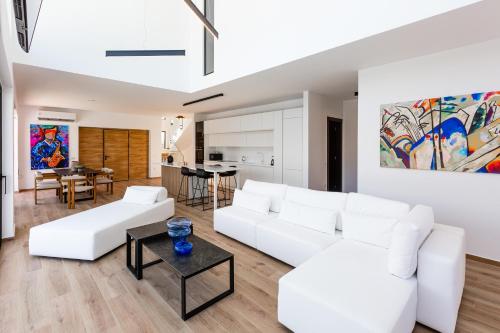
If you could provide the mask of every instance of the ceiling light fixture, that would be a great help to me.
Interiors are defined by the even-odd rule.
[[[218,39],[219,38],[219,34],[217,30],[214,27],[201,12],[194,3],[190,0],[184,0],[184,1],[201,21],[205,27],[214,37]]]
[[[133,57],[142,56],[185,56],[185,50],[106,50],[106,57],[122,57],[135,56]]]
[[[183,129],[183,122],[184,116],[180,115],[179,114],[176,118],[176,119],[180,120],[181,123],[179,127],[181,129]]]

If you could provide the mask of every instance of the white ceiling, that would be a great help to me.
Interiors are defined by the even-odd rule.
[[[172,112],[181,113],[216,111],[277,101],[301,95],[302,91],[307,90],[331,96],[338,99],[351,99],[357,88],[357,71],[361,69],[456,48],[500,37],[500,21],[496,16],[500,8],[500,1],[488,0],[381,34],[333,49],[207,89],[190,94],[99,78],[17,64],[14,65],[14,70],[17,104],[75,109],[160,115]],[[224,97],[186,107],[181,106],[185,102],[221,92],[225,93]]]

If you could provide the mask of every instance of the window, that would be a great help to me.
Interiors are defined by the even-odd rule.
[[[204,75],[208,75],[214,72],[214,36],[204,27]],[[214,0],[205,0],[205,16],[210,23],[214,25]]]

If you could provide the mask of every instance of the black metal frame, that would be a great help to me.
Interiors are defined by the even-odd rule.
[[[235,292],[234,291],[234,256],[232,256],[228,259],[225,259],[221,261],[207,267],[195,273],[185,277],[181,275],[181,316],[184,321],[188,319],[224,298]],[[188,312],[186,312],[186,280],[197,275],[202,273],[228,261],[230,265],[229,274],[229,282],[230,284],[229,289],[216,296],[210,300],[202,304]]]
[[[185,202],[187,207],[188,206],[193,206],[195,198],[195,192],[194,179],[195,175],[186,175],[182,174],[180,187],[179,188],[177,196],[177,202]],[[184,179],[187,178],[186,191],[185,193],[182,193]],[[192,179],[191,182],[191,188],[192,196],[190,199],[189,194],[189,180]],[[189,200],[191,200],[191,204],[189,204]],[[180,198],[184,197],[184,199]]]
[[[234,293],[234,254],[231,257],[221,260],[194,273],[186,276],[180,276],[181,280],[181,317],[184,321],[204,310],[224,298]],[[186,291],[186,281],[191,278],[228,261],[229,261],[229,289],[219,294],[206,302],[187,312]],[[135,265],[132,265],[131,261],[131,250],[132,238],[127,231],[126,240],[126,263],[127,267],[137,280],[141,280],[143,277],[143,269],[157,264],[163,262],[161,258],[148,263],[143,264],[143,241],[162,235],[156,235],[146,238],[135,240]],[[193,228],[191,225],[192,231],[193,233]]]

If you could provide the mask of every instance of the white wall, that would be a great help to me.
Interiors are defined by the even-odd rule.
[[[78,127],[93,127],[112,128],[135,129],[150,130],[149,173],[150,177],[161,177],[161,143],[160,139],[161,123],[160,117],[114,113],[99,112],[78,110],[70,110],[77,113],[77,122],[73,123],[66,123],[50,121],[37,121],[36,114],[38,107],[18,107],[19,139],[19,189],[29,189],[33,188],[33,173],[31,170],[30,159],[29,124],[65,124],[70,126],[69,138],[70,152],[70,161],[78,160]]]
[[[43,2],[30,53],[26,54],[18,45],[13,46],[12,55],[15,62],[70,72],[157,87],[174,90],[189,90],[188,62],[189,50],[187,56],[153,57],[105,57],[105,50],[178,49],[186,49],[189,42],[188,15],[193,15],[183,1],[147,0],[90,0],[80,1],[52,0]],[[12,1],[2,1],[0,12],[12,11]],[[16,36],[12,33],[10,43],[17,44]]]
[[[357,154],[358,148],[358,102],[357,99],[343,101],[342,107],[343,119],[343,167],[342,165],[343,173],[342,178],[343,188],[343,192],[357,192],[357,168],[358,164],[357,162],[358,158]]]
[[[409,170],[381,168],[379,164],[379,109],[381,104],[418,99],[496,90],[500,90],[500,67],[497,62],[500,51],[500,40],[493,41],[388,65],[359,71],[358,166],[358,188],[361,193],[375,194],[384,197],[406,201],[412,204],[425,204],[434,207],[437,222],[466,228],[467,252],[479,256],[500,261],[500,220],[498,210],[500,206],[500,175]]]
[[[289,0],[255,0],[250,3],[239,1],[215,1],[215,26],[220,33],[220,38],[215,41],[215,73],[207,76],[203,76],[203,27],[194,17],[189,18],[190,42],[190,63],[191,87],[194,91],[254,73],[374,35],[454,9],[477,2],[479,0],[430,0],[412,1],[390,0],[369,1],[363,0],[311,0],[307,1]],[[202,10],[203,0],[197,0],[196,2]]]
[[[305,102],[308,106],[308,170],[308,188],[318,190],[327,190],[327,126],[327,118],[331,117],[343,119],[341,102],[332,99],[327,96],[311,92],[306,92]]]
[[[2,194],[4,189],[0,189],[2,200],[2,238],[14,237],[15,232],[14,219],[14,181],[14,152],[13,148],[14,100],[14,96],[12,70],[12,62],[9,56],[9,46],[6,42],[12,32],[12,17],[0,11],[0,28],[0,79],[3,89],[2,98],[0,102],[2,105],[2,112],[1,116],[2,120],[2,175],[6,175],[6,194]],[[12,7],[12,2],[8,4]]]

